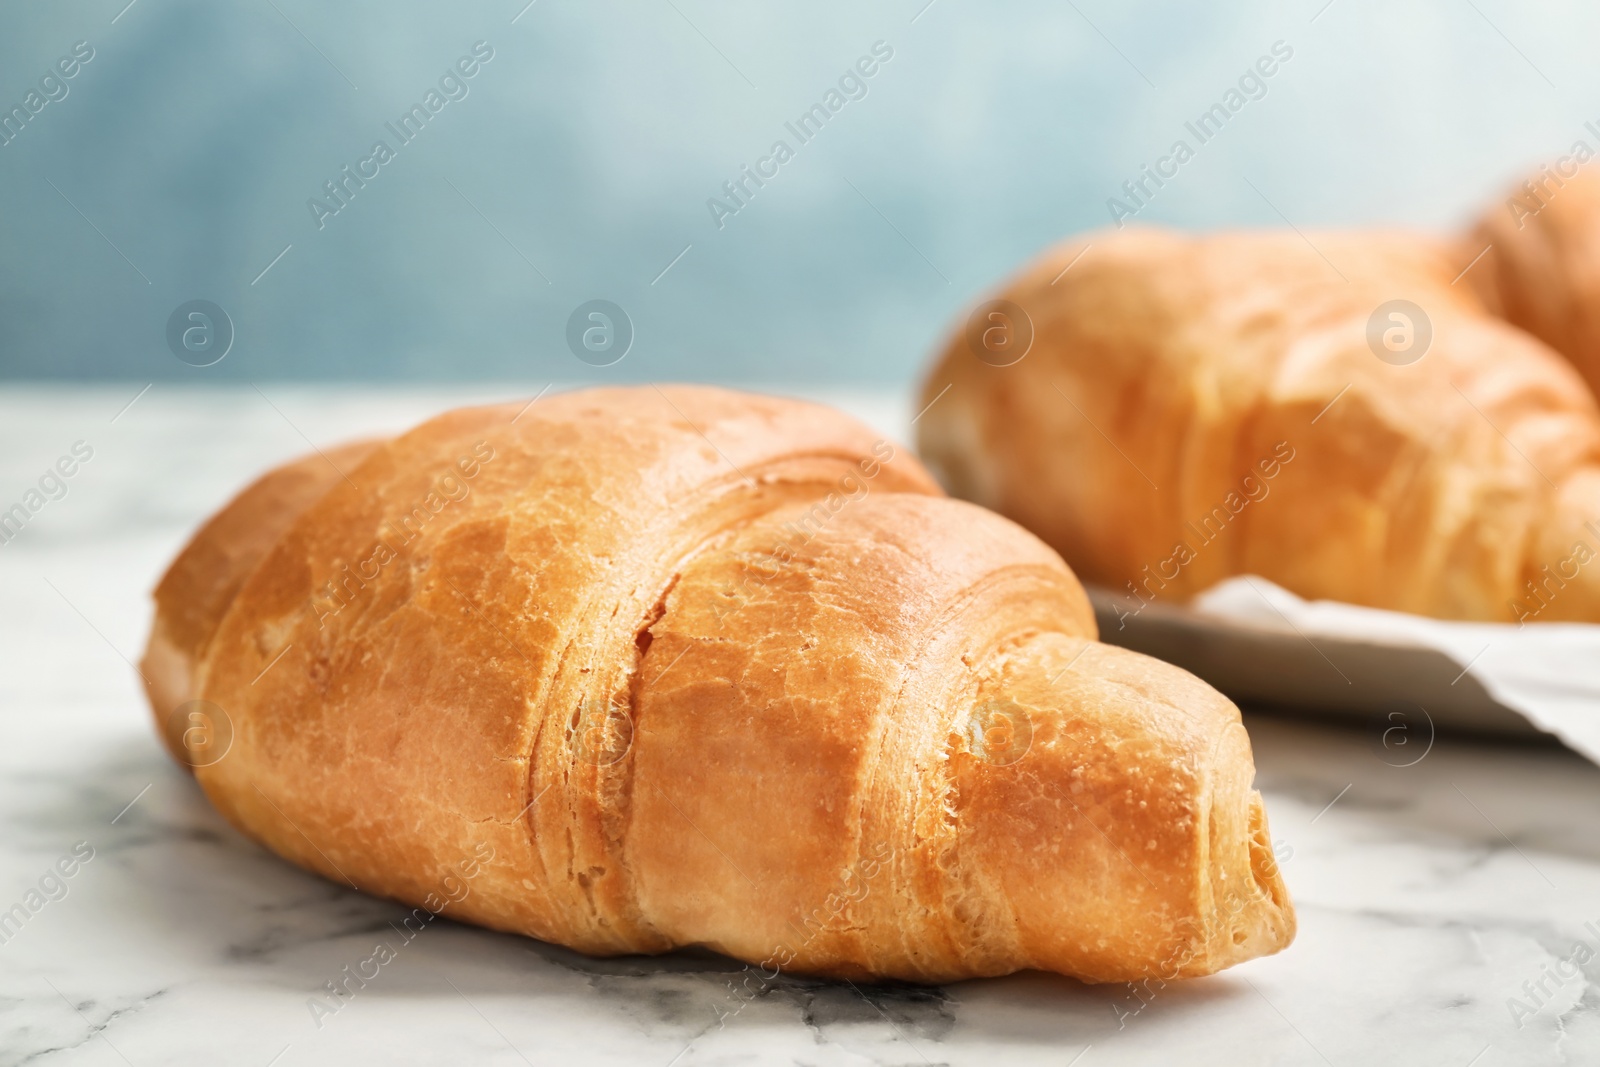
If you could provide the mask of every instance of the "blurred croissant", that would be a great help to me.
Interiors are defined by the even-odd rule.
[[[924,383],[918,441],[924,459],[951,491],[1014,518],[1060,551],[1079,576],[1122,594],[1124,619],[1157,599],[1185,599],[1232,575],[1258,574],[1300,595],[1455,619],[1508,621],[1600,619],[1600,413],[1589,390],[1559,354],[1493,314],[1460,275],[1462,265],[1448,244],[1402,233],[1245,232],[1200,236],[1129,227],[1067,243],[1029,267],[950,342]]]
[[[1486,210],[1476,227],[1459,243],[1458,256],[1464,280],[1472,285],[1488,309],[1539,338],[1569,359],[1595,393],[1600,393],[1600,174],[1565,156],[1553,168],[1546,167],[1508,192],[1503,201]]]
[[[942,495],[918,463],[843,415],[810,404],[687,386],[575,392],[521,405],[455,410],[394,439],[299,461],[266,476],[205,525],[162,581],[146,673],[162,733],[229,821],[276,852],[329,878],[412,904],[418,924],[439,913],[605,955],[704,945],[760,966],[832,976],[937,981],[1039,968],[1097,981],[1199,975],[1285,947],[1295,930],[1236,708],[1180,669],[1100,643],[1083,589],[1055,553],[1010,521]]]

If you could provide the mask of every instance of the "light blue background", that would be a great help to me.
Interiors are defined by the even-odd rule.
[[[0,156],[0,376],[213,382],[299,378],[385,381],[711,379],[756,383],[906,382],[976,298],[1057,237],[1108,223],[1106,201],[1281,38],[1295,55],[1138,217],[1183,226],[1280,225],[1278,210],[1302,228],[1375,222],[1453,226],[1526,167],[1561,154],[1600,111],[1600,13],[1578,3],[1324,1],[1130,4],[1101,0],[806,2],[539,0],[513,23],[525,0],[485,3],[137,0],[64,5],[7,4],[0,18],[0,105],[9,110],[81,38],[97,56]],[[481,38],[496,58],[320,232],[305,204]],[[881,38],[895,57],[719,232],[705,204]],[[238,338],[222,363],[199,370],[177,361],[163,340],[168,313],[190,298],[212,299],[232,315]],[[611,299],[630,313],[637,337],[627,359],[601,370],[577,362],[564,341],[568,313],[589,298]]]

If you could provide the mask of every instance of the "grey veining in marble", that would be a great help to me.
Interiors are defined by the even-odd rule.
[[[1247,716],[1277,849],[1300,913],[1300,936],[1287,952],[1202,980],[1137,991],[1034,974],[936,987],[851,985],[786,978],[743,995],[741,966],[709,955],[596,960],[528,940],[438,921],[407,940],[397,927],[404,909],[319,879],[274,858],[230,829],[156,746],[132,669],[148,623],[147,590],[191,526],[259,467],[302,450],[371,428],[401,425],[455,398],[356,392],[269,392],[281,415],[252,391],[188,396],[160,385],[114,421],[137,385],[122,391],[0,391],[0,507],[9,506],[75,440],[91,441],[96,454],[21,535],[0,550],[0,912],[20,903],[29,917],[0,942],[0,1067],[21,1064],[568,1064],[1078,1064],[1436,1064],[1455,1067],[1600,1061],[1600,769],[1558,747],[1440,737],[1417,765],[1395,768],[1361,731],[1280,717]],[[381,942],[394,956],[332,1011],[312,1011],[325,984],[372,955]],[[887,399],[855,398],[853,404],[894,431],[905,416]]]

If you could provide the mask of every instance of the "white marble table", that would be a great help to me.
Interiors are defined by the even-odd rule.
[[[1131,991],[1033,974],[933,988],[847,986],[787,978],[736,1013],[728,961],[684,956],[596,961],[536,942],[442,922],[422,933],[320,1029],[306,1005],[323,983],[370,954],[403,910],[305,874],[241,839],[156,746],[132,669],[148,625],[148,589],[190,528],[248,476],[278,459],[367,429],[400,426],[463,395],[290,389],[199,393],[159,384],[119,416],[140,385],[95,391],[0,388],[0,511],[81,439],[94,454],[0,554],[0,908],[34,899],[43,905],[0,946],[0,1064],[582,1064],[1009,1064],[1435,1064],[1451,1067],[1600,1062],[1600,868],[1600,770],[1558,747],[1440,738],[1416,766],[1390,767],[1359,730],[1247,715],[1275,838],[1302,923],[1289,951],[1140,999]],[[893,432],[906,417],[891,397],[843,398]]]

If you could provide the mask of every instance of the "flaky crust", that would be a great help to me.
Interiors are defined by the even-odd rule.
[[[252,571],[293,520],[341,477],[341,471],[352,468],[377,444],[373,441],[359,441],[301,458],[268,472],[247,487],[198,531],[169,567],[153,593],[157,611],[140,669],[163,742],[173,757],[187,764],[181,736],[184,719],[172,713],[198,696],[194,674],[223,615]]]
[[[825,975],[935,981],[1040,967],[1097,981],[1202,974],[1287,945],[1295,922],[1271,853],[1246,736],[1231,703],[1183,671],[1099,642],[1084,591],[1056,554],[1010,521],[942,495],[917,462],[839,413],[809,404],[693,386],[595,390],[446,414],[375,448],[291,522],[231,600],[198,668],[198,691],[227,715],[233,741],[225,757],[196,771],[206,794],[234,824],[276,852],[327,877],[454,917],[606,955],[705,945],[760,966]]]
[[[1233,574],[1259,574],[1301,595],[1463,620],[1600,620],[1600,564],[1586,565],[1599,546],[1600,424],[1593,398],[1569,366],[1536,339],[1490,315],[1468,286],[1451,284],[1460,267],[1444,243],[1404,233],[1243,232],[1201,236],[1132,228],[1093,234],[1053,249],[1001,292],[1033,322],[1033,348],[1013,366],[995,366],[978,359],[964,331],[953,338],[924,384],[919,450],[953,491],[1018,520],[1059,550],[1082,578],[1125,594],[1130,612],[1157,598],[1183,599]],[[1379,307],[1399,298],[1421,307],[1432,327],[1432,342],[1420,360],[1400,365],[1379,358],[1367,335]]]

